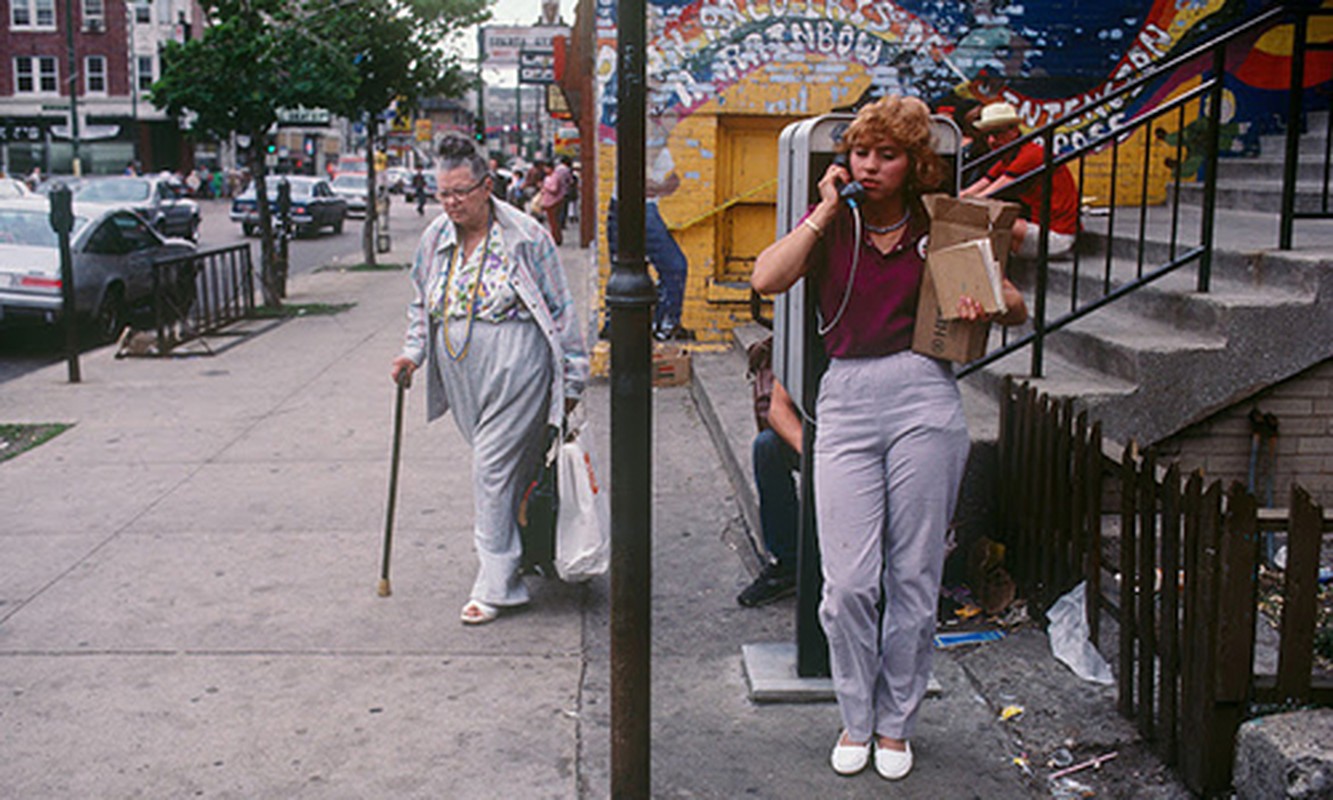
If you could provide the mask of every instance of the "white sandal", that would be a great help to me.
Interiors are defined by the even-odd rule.
[[[464,606],[460,615],[461,622],[466,625],[480,625],[488,623],[497,618],[499,614],[499,609],[476,599],[471,599]]]

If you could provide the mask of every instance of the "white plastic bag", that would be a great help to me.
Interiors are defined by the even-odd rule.
[[[582,582],[606,572],[609,566],[610,546],[610,512],[606,485],[599,480],[592,455],[590,427],[584,422],[576,427],[561,446],[557,463],[557,482],[559,497],[554,565],[559,577],[566,582]]]
[[[1108,664],[1090,640],[1086,618],[1085,599],[1086,582],[1080,584],[1061,598],[1047,611],[1048,633],[1053,655],[1060,661],[1068,666],[1082,679],[1105,685],[1114,684],[1114,677]]]

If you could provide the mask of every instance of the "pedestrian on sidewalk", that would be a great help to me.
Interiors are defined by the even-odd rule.
[[[392,361],[392,379],[408,381],[419,367],[426,365],[428,421],[451,411],[464,440],[473,448],[474,540],[480,567],[461,617],[463,624],[482,624],[494,620],[502,609],[529,603],[529,592],[520,577],[521,541],[516,516],[522,490],[536,473],[547,425],[558,425],[583,394],[589,371],[587,352],[566,277],[550,235],[531,217],[492,197],[487,164],[467,137],[450,134],[439,144],[438,187],[445,212],[430,224],[421,237],[410,274],[414,295],[408,306],[409,324],[402,353]]]
[[[918,99],[889,96],[861,109],[837,146],[850,157],[847,167],[832,163],[818,183],[820,201],[784,236],[758,255],[751,284],[764,295],[785,291],[807,274],[817,289],[820,331],[831,364],[821,380],[816,403],[818,430],[813,454],[819,542],[824,582],[819,614],[829,645],[833,682],[843,728],[830,757],[834,771],[848,776],[866,768],[873,750],[876,772],[889,781],[906,777],[914,762],[910,742],[930,673],[936,610],[948,530],[970,442],[951,365],[910,350],[929,225],[919,195],[942,183],[943,167],[930,145],[930,109]],[[1027,317],[1021,296],[1006,279],[1003,293],[1010,310],[991,319],[1014,325]],[[855,179],[864,189],[864,198],[855,206],[840,201],[840,189]],[[966,319],[982,318],[979,303],[964,297],[958,309]]]
[[[411,181],[416,207],[419,216],[424,216],[424,211],[427,195],[427,181],[424,173],[422,167],[418,165]]]
[[[799,504],[794,471],[799,470],[803,431],[799,411],[785,389],[772,373],[772,340],[770,336],[749,348],[749,370],[753,387],[756,423],[759,429],[752,446],[752,463],[758,498],[761,532],[770,560],[755,579],[737,596],[737,602],[744,607],[760,607],[791,595],[796,589],[796,546],[798,538]]]
[[[540,193],[541,205],[544,210],[547,223],[557,247],[563,245],[563,231],[565,224],[565,208],[568,201],[568,193],[573,180],[568,158],[564,158],[543,179]]]

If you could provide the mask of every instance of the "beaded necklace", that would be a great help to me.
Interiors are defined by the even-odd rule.
[[[865,229],[872,234],[887,234],[898,230],[904,227],[910,219],[910,211],[908,211],[896,222],[886,226],[875,226],[868,223],[864,223]]]
[[[466,335],[462,348],[455,354],[450,341],[447,305],[446,305],[443,329],[446,353],[451,360],[457,362],[465,357],[470,346],[475,318],[476,304],[489,250],[493,221],[489,212],[487,222],[487,231],[480,255],[481,260],[473,284],[471,297],[468,302]],[[456,264],[462,261],[463,239],[461,235],[450,260],[445,280],[446,293],[452,286],[452,277]]]

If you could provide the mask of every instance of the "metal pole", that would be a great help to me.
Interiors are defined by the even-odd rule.
[[[1209,93],[1207,148],[1205,163],[1204,195],[1202,205],[1201,245],[1203,249],[1200,259],[1196,288],[1198,292],[1207,293],[1209,289],[1214,240],[1216,197],[1223,88],[1225,76],[1225,45],[1218,45],[1213,52],[1212,77],[1214,82]],[[1288,124],[1300,124],[1297,120]]]
[[[72,149],[72,174],[76,177],[81,176],[81,163],[79,149],[79,127],[77,105],[77,84],[76,53],[75,48],[73,6],[72,0],[66,0],[65,4],[68,84],[70,107],[70,129]]]
[[[1292,248],[1297,174],[1299,153],[1299,141],[1302,125],[1304,66],[1308,17],[1303,13],[1298,11],[1295,18],[1288,107],[1280,217],[1279,248],[1286,251]]]
[[[646,7],[644,0],[617,0],[618,37],[617,70],[617,253],[607,285],[606,300],[611,312],[611,436],[612,460],[611,655],[611,796],[615,798],[650,798],[651,506],[651,313],[655,292],[644,259],[645,217]]]
[[[75,287],[70,238],[73,227],[72,192],[63,182],[56,185],[50,193],[50,224],[58,236],[60,256],[62,306],[62,320],[65,331],[65,343],[69,382],[78,384],[81,380],[79,361],[78,330],[78,320],[75,303]]]

